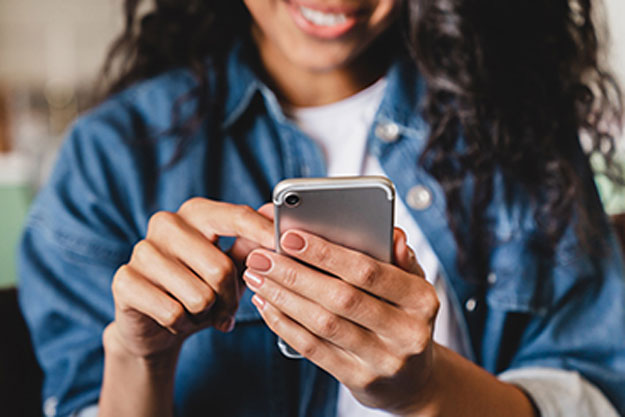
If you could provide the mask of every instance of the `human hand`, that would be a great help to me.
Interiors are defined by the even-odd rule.
[[[411,249],[407,246],[405,234],[397,228],[395,232],[394,257],[396,266],[378,261],[363,254],[332,243],[311,234],[300,231],[288,231],[281,238],[281,246],[289,257],[263,249],[255,249],[248,257],[244,278],[249,288],[257,294],[252,299],[268,326],[298,352],[331,374],[348,387],[359,401],[367,406],[384,409],[399,414],[406,414],[422,406],[427,400],[424,388],[432,372],[434,344],[432,340],[433,328],[439,305],[435,290],[423,277],[423,273]],[[296,261],[303,261],[317,270]]]
[[[234,315],[245,287],[240,282],[235,263],[241,264],[250,251],[259,246],[274,248],[274,233],[271,220],[247,206],[235,205],[198,198],[193,198],[183,204],[177,212],[159,212],[151,217],[146,238],[135,245],[130,261],[118,269],[113,280],[112,288],[115,305],[115,320],[107,328],[103,336],[105,348],[120,349],[138,357],[149,357],[160,353],[175,352],[187,336],[201,329],[212,326],[226,333],[234,327]],[[219,236],[234,236],[239,237],[228,254],[223,253],[217,245]]]

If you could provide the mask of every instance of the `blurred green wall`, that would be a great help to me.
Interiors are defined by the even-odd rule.
[[[18,242],[26,213],[32,197],[32,192],[30,187],[26,185],[4,185],[0,184],[0,288],[12,287],[16,284],[17,276],[15,259],[17,242]]]

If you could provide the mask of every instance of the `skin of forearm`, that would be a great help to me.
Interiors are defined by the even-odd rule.
[[[157,357],[144,358],[133,355],[124,349],[116,338],[111,324],[106,330],[103,336],[103,342],[105,354],[103,383],[99,403],[99,417],[173,417],[173,392],[175,371],[179,352],[179,348],[162,354]]]
[[[423,396],[426,405],[417,406],[418,411],[403,413],[404,417],[449,417],[453,416],[476,417],[502,416],[515,417],[537,417],[534,407],[525,393],[516,386],[502,382],[493,375],[454,352],[439,345],[435,345],[435,366]]]
[[[435,345],[433,372],[420,397],[422,401],[410,410],[399,414],[404,417],[449,417],[453,416],[484,417],[505,415],[511,417],[537,417],[530,399],[519,388],[501,381],[489,373],[454,352],[439,345]],[[108,327],[103,338],[105,354],[104,375],[99,405],[99,417],[173,417],[173,396],[174,378],[179,348],[155,357],[145,358],[132,355],[124,349],[117,339],[113,327]]]

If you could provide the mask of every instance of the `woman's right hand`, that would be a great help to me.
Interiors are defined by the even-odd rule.
[[[115,319],[104,332],[103,341],[106,349],[122,349],[131,355],[146,358],[169,352],[176,352],[186,337],[199,330],[212,326],[224,332],[230,331],[234,325],[234,316],[245,287],[240,280],[235,263],[242,264],[248,253],[256,247],[274,248],[273,222],[261,214],[266,208],[256,211],[247,206],[236,205],[199,198],[193,198],[183,204],[177,212],[158,212],[150,219],[146,238],[136,244],[129,262],[118,269],[114,277],[112,287],[115,304]],[[238,238],[228,255],[221,251],[217,244],[219,236],[233,236]]]

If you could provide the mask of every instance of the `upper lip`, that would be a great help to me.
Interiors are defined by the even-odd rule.
[[[290,3],[294,5],[299,7],[303,7],[311,9],[325,13],[342,14],[347,15],[356,15],[362,12],[362,8],[357,6],[343,5],[334,5],[320,4],[316,2],[308,0],[289,0]]]

